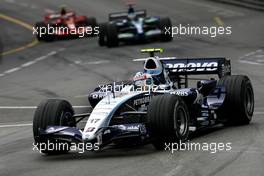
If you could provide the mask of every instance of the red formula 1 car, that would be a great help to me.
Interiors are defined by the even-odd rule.
[[[97,27],[97,23],[95,18],[93,17],[79,16],[73,11],[66,11],[63,7],[60,12],[61,13],[48,13],[48,14],[44,16],[44,20],[41,22],[37,22],[33,30],[34,30],[33,33],[37,35],[36,36],[39,41],[53,41],[56,39],[68,37],[85,37],[97,35],[99,32],[99,28]]]

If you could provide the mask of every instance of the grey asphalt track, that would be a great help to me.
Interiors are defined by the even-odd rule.
[[[98,47],[97,38],[63,41],[59,41],[52,43],[40,43],[33,47],[22,51],[3,56],[0,68],[0,176],[11,176],[15,175],[28,176],[92,175],[96,176],[107,175],[119,176],[129,175],[164,175],[168,176],[181,175],[192,176],[235,175],[246,176],[251,175],[262,176],[264,172],[264,78],[264,19],[263,12],[202,0],[145,0],[137,2],[138,7],[147,9],[150,15],[158,15],[171,17],[173,25],[182,24],[213,26],[217,25],[216,17],[222,21],[226,26],[232,26],[232,35],[213,38],[206,36],[181,36],[175,37],[173,43],[155,43],[120,47],[111,49]],[[232,150],[228,152],[218,152],[214,154],[204,151],[179,151],[172,154],[168,151],[158,152],[150,145],[140,147],[116,149],[111,149],[96,153],[87,152],[83,154],[73,153],[57,156],[45,156],[32,150],[33,137],[31,125],[34,109],[17,108],[22,107],[36,106],[42,99],[59,97],[68,99],[74,106],[88,105],[86,94],[99,84],[128,79],[143,66],[139,63],[133,63],[132,59],[142,57],[139,52],[140,48],[159,47],[165,48],[165,55],[181,57],[205,57],[224,56],[231,59],[233,74],[247,74],[252,82],[255,94],[255,113],[252,123],[246,126],[223,128],[219,127],[205,132],[196,136],[190,142],[217,142],[232,143]],[[47,9],[56,10],[62,3],[81,14],[95,16],[100,23],[106,21],[108,13],[125,10],[125,6],[122,0],[96,0],[63,0],[59,1],[47,0],[1,0],[0,5],[0,13],[16,18],[33,25],[37,21],[39,21]],[[1,36],[5,51],[25,45],[34,39],[30,31],[18,25],[0,18]],[[20,65],[31,62],[35,63],[25,68]],[[80,108],[77,112],[83,112],[90,108]],[[38,62],[33,61],[41,57],[46,58]],[[22,68],[17,70],[13,68]]]

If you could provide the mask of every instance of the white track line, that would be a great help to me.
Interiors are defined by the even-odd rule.
[[[38,107],[34,106],[0,106],[0,109],[35,109]]]
[[[254,112],[254,115],[264,115],[264,112]]]
[[[38,7],[36,5],[28,4],[29,3],[20,2],[13,0],[5,0],[5,2],[12,4],[18,5],[23,7],[35,9]]]
[[[108,60],[98,60],[100,61],[96,61],[86,62],[82,63],[82,65],[97,65],[111,62]]]
[[[19,127],[25,127],[34,125],[31,123],[13,123],[15,124],[5,123],[7,124],[3,123],[1,124],[0,122],[0,128],[4,128]],[[83,120],[78,123],[87,123],[85,122],[87,121]]]
[[[16,72],[22,69],[30,66],[37,63],[38,62],[48,58],[48,57],[52,56],[56,54],[60,51],[61,51],[65,48],[62,48],[57,51],[53,51],[43,56],[37,58],[31,61],[25,63],[17,67],[15,67],[11,69],[7,70],[0,74],[0,77],[2,77],[9,74]]]
[[[246,54],[244,56],[240,57],[239,62],[247,64],[256,65],[263,65],[263,63],[260,63],[254,60],[250,60],[249,61],[250,57],[254,57],[261,58],[264,56],[263,54],[259,54],[257,53],[261,53],[264,51],[260,49]]]
[[[264,64],[252,61],[244,60],[240,60],[241,63],[244,63],[254,65],[262,65]]]
[[[5,110],[12,109],[35,109],[38,107],[36,106],[0,106],[0,109],[7,109]],[[91,108],[91,106],[73,106],[73,108],[78,109],[87,108]]]
[[[19,127],[32,126],[32,123],[27,123],[23,124],[12,124],[4,125],[0,125],[0,128],[4,128],[15,127]]]
[[[111,62],[108,60],[103,60],[93,61],[87,62],[83,62],[79,60],[74,61],[75,64],[80,65],[97,65],[107,63]]]

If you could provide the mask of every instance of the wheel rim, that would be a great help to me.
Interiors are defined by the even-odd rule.
[[[72,113],[70,112],[62,112],[60,119],[60,125],[65,126],[72,126],[73,124],[71,117],[72,117]]]
[[[246,99],[245,102],[245,106],[247,114],[252,115],[254,106],[253,93],[252,89],[250,88],[252,87],[247,87],[246,92],[246,97],[245,95]]]
[[[178,109],[176,104],[174,111],[174,129],[176,133],[177,136],[181,136],[180,137],[185,135],[187,128],[187,119],[185,111],[183,107],[178,107]]]

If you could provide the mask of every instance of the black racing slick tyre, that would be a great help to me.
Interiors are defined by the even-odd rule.
[[[173,37],[172,36],[172,25],[171,20],[167,17],[165,18],[161,18],[159,22],[159,27],[161,31],[161,36],[160,36],[161,41],[166,42],[172,41]]]
[[[106,44],[106,37],[107,23],[103,23],[99,25],[99,39],[98,40],[99,46],[105,46]]]
[[[241,75],[233,75],[231,76],[226,76],[220,79],[218,83],[218,85],[224,86],[226,90],[226,96],[223,105],[218,109],[217,114],[218,118],[225,121],[225,124],[236,125],[242,125],[249,124],[252,119],[253,114],[254,110],[254,94],[252,85],[250,80],[247,76]]]
[[[93,36],[97,35],[94,33],[95,29],[96,25],[97,27],[97,23],[96,18],[92,17],[89,17],[88,19],[87,17],[86,24],[84,25],[89,26],[92,28],[92,32],[93,31],[91,35]]]
[[[154,138],[153,144],[156,149],[161,150],[165,148],[165,142],[183,142],[187,140],[189,133],[189,123],[190,119],[188,110],[187,106],[181,97],[174,95],[166,94],[162,95],[154,96],[151,101],[148,107],[147,116],[147,123]]]
[[[76,127],[76,119],[72,116],[74,115],[74,111],[71,104],[68,101],[59,99],[49,99],[41,102],[37,108],[34,115],[33,124],[33,134],[35,142],[35,143],[38,147],[41,143],[48,143],[47,139],[41,139],[40,134],[40,130],[44,130],[49,126],[63,126]],[[69,151],[69,146],[67,149],[61,150],[42,150],[42,153],[50,154],[65,153]],[[50,144],[51,143],[55,144],[58,143],[66,143],[64,142],[60,142],[56,140],[50,139],[48,139]]]
[[[54,40],[55,38],[55,36],[51,34],[48,33],[48,29],[49,30],[47,25],[43,22],[38,22],[35,24],[35,28],[37,32],[36,36],[39,41],[43,41],[50,42]]]
[[[88,18],[87,17],[87,22],[86,22],[88,27],[89,26],[90,26],[94,28],[96,25],[97,27],[97,23],[96,18],[92,17]]]
[[[106,34],[106,41],[107,47],[117,47],[119,45],[118,34],[118,30],[115,24],[109,23],[108,25],[107,23]]]

